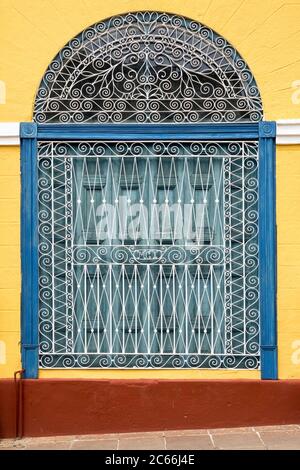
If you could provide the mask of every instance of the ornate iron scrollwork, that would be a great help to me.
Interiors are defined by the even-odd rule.
[[[230,44],[211,29],[195,21],[176,15],[154,12],[138,12],[114,17],[89,27],[68,43],[58,54],[49,66],[42,80],[35,101],[34,120],[39,123],[48,122],[70,123],[95,122],[101,123],[110,122],[178,122],[254,122],[262,120],[262,105],[260,95],[254,78],[247,65],[237,52]]]

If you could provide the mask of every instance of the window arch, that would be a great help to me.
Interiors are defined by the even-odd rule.
[[[210,29],[196,22],[177,15],[154,12],[138,12],[114,17],[87,28],[62,49],[45,72],[36,96],[33,122],[21,125],[23,173],[22,177],[29,194],[36,191],[38,196],[32,215],[38,229],[37,247],[27,247],[33,254],[32,263],[39,262],[35,287],[37,316],[32,327],[36,338],[34,354],[27,358],[27,350],[23,348],[23,362],[46,368],[247,368],[270,367],[265,375],[275,375],[275,355],[270,348],[276,337],[274,327],[275,310],[273,305],[271,329],[259,331],[269,311],[264,302],[266,284],[272,302],[268,276],[259,275],[260,263],[266,268],[265,245],[259,226],[269,217],[274,222],[274,214],[267,214],[265,201],[272,201],[271,186],[257,190],[267,173],[266,156],[271,159],[274,145],[274,124],[262,122],[262,104],[256,83],[247,65],[232,46]],[[127,126],[94,126],[95,123],[132,123]],[[22,316],[33,316],[29,296],[25,312]],[[182,126],[180,123],[211,123],[206,126]],[[82,126],[46,125],[48,124],[86,123]],[[138,233],[141,221],[145,222],[145,231]],[[30,277],[32,269],[22,262]],[[28,151],[33,171],[28,165]],[[261,194],[264,202],[259,210]],[[269,253],[274,249],[272,238]],[[29,236],[23,229],[24,239]]]
[[[38,123],[109,123],[124,122],[149,123],[158,122],[162,123],[179,122],[193,123],[208,122],[256,122],[262,120],[262,103],[255,80],[249,68],[233,46],[211,29],[197,22],[178,15],[156,12],[136,12],[112,17],[88,27],[66,45],[52,61],[44,75],[37,93],[34,109],[34,120]]]

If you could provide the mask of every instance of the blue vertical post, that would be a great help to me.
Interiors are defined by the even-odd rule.
[[[37,125],[33,123],[21,123],[20,127],[21,147],[21,347],[22,367],[25,369],[24,378],[37,378],[38,374],[38,253],[37,192]]]
[[[276,168],[275,164],[276,150],[276,145],[275,141],[276,133],[276,122],[261,122],[259,129],[259,233],[260,244],[259,249],[260,253],[259,257],[260,269],[260,292],[261,344],[261,375],[262,379],[278,379],[277,351],[277,304],[276,299],[277,295],[276,242]]]

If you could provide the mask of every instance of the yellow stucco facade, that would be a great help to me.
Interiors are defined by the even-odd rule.
[[[279,0],[200,0],[117,0],[110,2],[95,0],[0,0],[0,79],[6,86],[6,100],[0,107],[0,121],[31,121],[35,94],[47,66],[64,44],[86,27],[100,20],[116,14],[142,10],[159,10],[184,15],[207,25],[226,38],[246,60],[255,77],[262,96],[265,120],[291,119],[300,117],[300,99],[297,88],[300,84],[300,63],[299,54],[300,32],[300,0],[289,1]],[[278,319],[279,379],[300,378],[300,188],[300,145],[277,147],[277,212],[278,234]],[[18,146],[1,147],[0,152],[0,377],[12,377],[14,372],[21,368],[20,359],[20,184],[19,164],[20,152]],[[39,377],[140,378],[260,378],[260,371],[200,370],[126,370],[79,370],[42,370]]]

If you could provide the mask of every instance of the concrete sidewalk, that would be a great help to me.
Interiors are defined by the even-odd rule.
[[[0,450],[125,450],[219,450],[223,449],[228,450],[240,449],[267,450],[289,449],[300,450],[300,425],[287,425],[281,426],[218,429],[200,430],[187,430],[156,432],[91,435],[46,437],[38,438],[8,439],[0,440]]]

